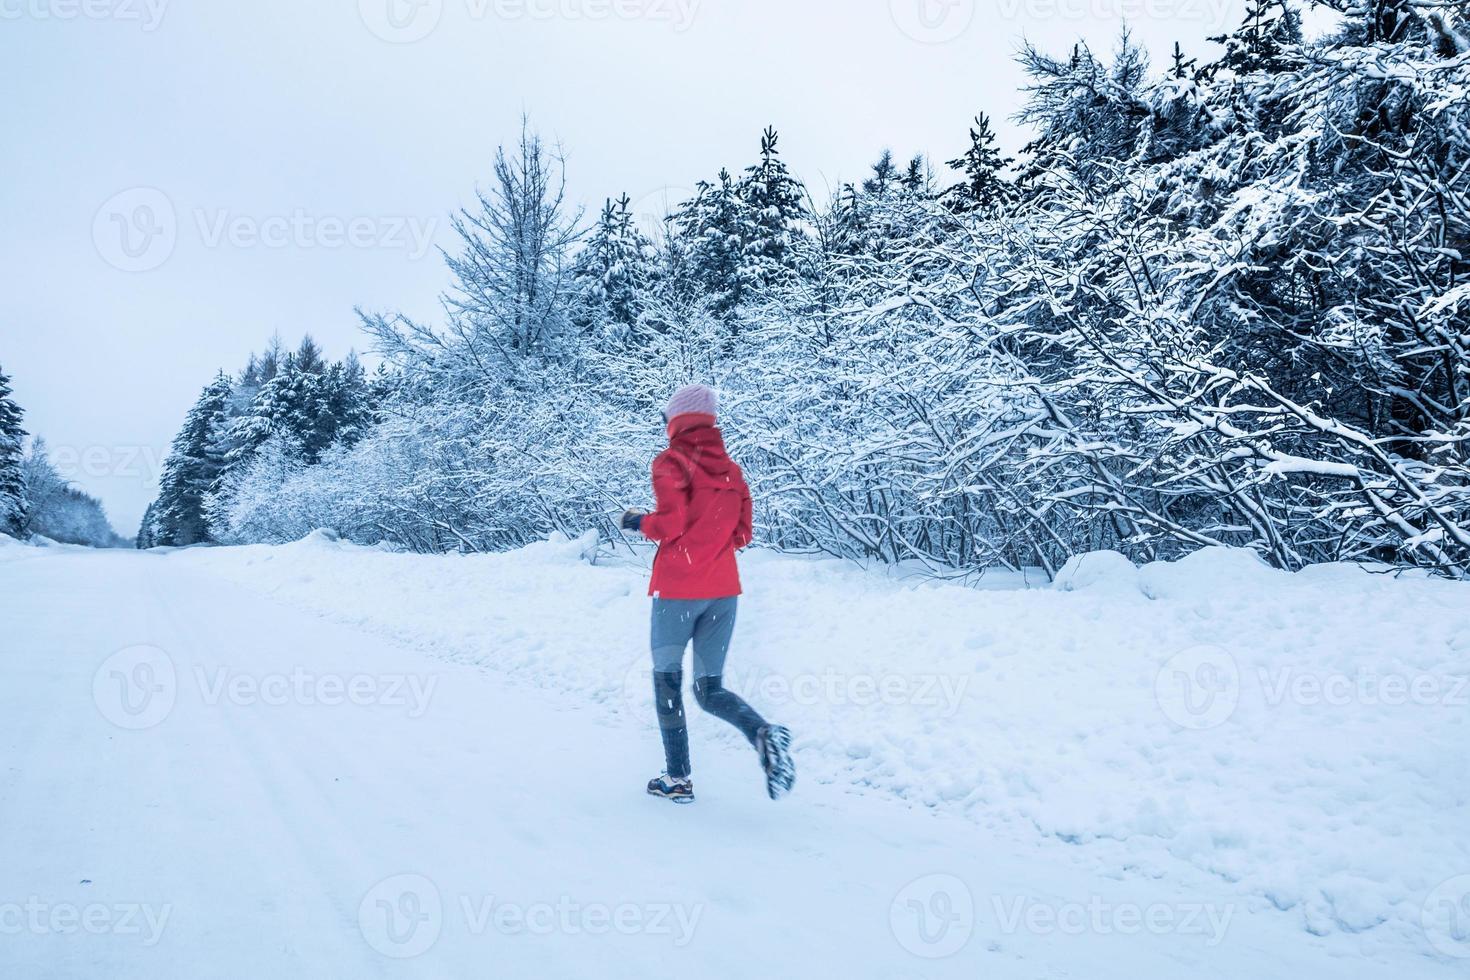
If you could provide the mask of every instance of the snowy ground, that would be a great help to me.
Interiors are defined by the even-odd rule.
[[[764,799],[752,753],[691,703],[697,804],[682,809],[642,795],[661,758],[648,700],[642,556],[583,562],[577,543],[542,544],[509,555],[429,558],[354,548],[316,537],[292,546],[140,553],[0,546],[0,977],[260,977],[652,976],[1049,977],[1452,977],[1470,967],[1470,687],[1470,588],[1331,567],[1286,576],[1229,551],[1136,570],[1115,556],[1088,555],[1056,589],[996,576],[977,589],[895,578],[831,562],[750,553],[730,682],[797,733],[798,790],[779,804]]]

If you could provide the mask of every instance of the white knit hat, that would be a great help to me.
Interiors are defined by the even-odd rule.
[[[672,395],[665,410],[665,416],[671,420],[680,415],[694,413],[715,415],[717,410],[717,395],[711,388],[701,384],[692,384],[680,388]]]

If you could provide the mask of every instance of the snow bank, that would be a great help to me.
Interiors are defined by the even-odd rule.
[[[1139,567],[1121,553],[1109,550],[1086,553],[1069,558],[1052,583],[1055,590],[1067,592],[1088,589],[1118,593],[1138,592],[1151,599],[1268,588],[1273,577],[1287,574],[1268,565],[1250,549],[1211,547],[1198,550],[1177,561],[1155,561]],[[1334,566],[1349,569],[1354,576],[1360,573],[1354,566]]]
[[[1399,578],[1330,565],[1294,575],[1270,569],[1248,552],[1209,548],[1180,561],[1135,567],[1119,554],[1095,553],[1069,561],[1052,589],[977,589],[864,571],[848,564],[750,552],[741,561],[746,591],[726,682],[795,731],[802,776],[964,814],[984,833],[1066,850],[1101,874],[1167,877],[1207,873],[1233,885],[1251,910],[1281,910],[1311,934],[1354,934],[1362,954],[1408,946],[1436,956],[1419,924],[1425,896],[1444,879],[1470,871],[1470,686],[1470,586],[1442,581]],[[589,540],[554,539],[508,554],[429,557],[360,548],[315,536],[294,545],[177,552],[164,559],[210,572],[460,662],[472,663],[601,704],[612,722],[648,727],[648,758],[630,761],[630,780],[656,770],[660,758],[648,693],[646,553],[589,556]],[[736,737],[695,710],[692,719],[696,773],[702,740]]]
[[[10,535],[0,531],[0,562],[23,556],[25,550],[29,546]]]
[[[1239,593],[1249,595],[1280,585],[1290,578],[1290,574],[1267,565],[1253,550],[1236,548],[1212,547],[1198,550],[1177,561],[1148,563],[1138,570],[1138,585],[1145,595],[1153,599],[1168,598],[1178,599]]]
[[[1128,591],[1138,589],[1138,570],[1130,560],[1117,551],[1103,550],[1074,556],[1068,560],[1053,581],[1053,588],[1062,591],[1075,591],[1088,588],[1099,588]]]
[[[40,535],[34,535],[24,541],[5,533],[0,533],[0,562],[36,557],[43,554],[48,550],[55,551],[67,551],[88,550],[85,546],[64,544]]]

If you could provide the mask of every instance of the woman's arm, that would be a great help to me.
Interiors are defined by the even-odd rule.
[[[666,452],[655,459],[652,469],[652,480],[656,504],[655,511],[643,516],[638,529],[651,540],[658,542],[678,537],[686,528],[689,483],[685,468]]]

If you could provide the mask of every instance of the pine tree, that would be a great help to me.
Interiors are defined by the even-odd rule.
[[[614,338],[625,338],[637,321],[653,277],[651,257],[654,248],[634,223],[629,197],[625,193],[616,200],[607,199],[596,224],[579,255],[575,282],[578,299],[577,325],[580,330]]]
[[[376,399],[357,355],[352,351],[343,362],[328,364],[309,336],[297,351],[287,355],[273,377],[256,391],[246,406],[238,407],[241,391],[235,390],[213,445],[214,455],[225,462],[220,483],[227,483],[231,475],[249,463],[261,445],[274,435],[289,441],[305,465],[315,465],[329,448],[340,443],[352,447],[374,422]]]
[[[311,442],[313,456],[321,448],[318,437],[319,416],[323,394],[320,375],[303,369],[296,353],[288,354],[276,375],[260,389],[246,412],[230,424],[228,432],[230,447],[226,467],[232,470],[246,461],[272,435],[281,434],[292,440],[303,449]]]
[[[922,197],[929,197],[932,191],[933,175],[922,153],[916,154],[910,160],[900,180],[901,187],[910,194]]]
[[[1193,76],[1197,69],[1197,59],[1186,58],[1179,42],[1175,40],[1171,60],[1171,65],[1169,77],[1175,80],[1182,80]]]
[[[681,205],[673,219],[673,233],[665,259],[670,280],[687,301],[697,294],[717,316],[727,320],[742,302],[776,284],[791,281],[796,265],[796,243],[803,235],[803,225],[808,217],[804,189],[779,157],[777,132],[768,126],[762,134],[760,160],[734,179],[726,168],[720,171],[716,182],[700,181],[695,197]]]
[[[275,407],[279,413],[274,430],[287,433],[300,448],[303,457],[308,464],[314,464],[335,439],[336,429],[330,406],[331,395],[325,365],[318,351],[303,344],[303,348],[294,355],[277,388],[280,398]]]
[[[25,431],[22,427],[23,412],[13,399],[10,378],[0,370],[0,531],[16,534],[23,525],[28,508],[28,498],[23,470]]]
[[[1287,0],[1249,0],[1241,23],[1232,34],[1210,37],[1211,41],[1226,46],[1223,55],[1205,68],[1203,73],[1210,79],[1224,72],[1236,77],[1261,73],[1274,74],[1290,69],[1295,64],[1292,52],[1301,45],[1303,38],[1300,14]]]
[[[859,188],[845,183],[836,196],[829,213],[820,219],[823,249],[831,256],[884,258],[917,233],[924,222],[924,215],[935,200],[934,175],[923,154],[915,154],[903,168],[898,168],[891,149],[884,149]]]
[[[778,133],[768,126],[761,136],[760,162],[747,168],[738,188],[739,197],[747,207],[742,254],[742,272],[748,287],[763,287],[785,280],[794,268],[793,239],[806,215],[801,184],[791,175],[777,149]]]
[[[867,209],[865,205],[864,196],[852,183],[845,183],[840,188],[831,205],[829,244],[835,254],[847,256],[856,255],[865,248],[868,231]]]
[[[158,535],[156,511],[157,507],[156,501],[149,504],[141,521],[135,541],[135,547],[140,550],[145,550],[157,546],[157,539]]]
[[[400,388],[402,381],[402,374],[390,368],[387,363],[380,363],[371,378],[366,381],[367,387],[365,399],[372,417],[376,419],[380,414],[380,409]]]
[[[1175,42],[1167,74],[1153,88],[1149,98],[1152,114],[1144,148],[1140,156],[1151,162],[1172,161],[1206,145],[1219,135],[1212,125],[1215,114],[1205,100],[1210,92],[1195,58],[1187,58],[1179,43]]]
[[[1006,202],[1011,196],[1010,184],[1001,174],[1013,161],[1003,155],[987,114],[981,113],[975,117],[975,125],[969,129],[970,146],[960,157],[947,161],[947,165],[961,172],[965,178],[946,191],[945,202],[954,210],[963,212],[986,208]]]
[[[721,169],[716,183],[701,181],[697,186],[696,196],[681,206],[674,219],[685,283],[692,291],[704,294],[715,314],[723,316],[732,312],[743,298],[747,280],[743,273],[745,237],[749,227],[746,217],[746,207],[728,170]]]
[[[155,504],[156,544],[181,546],[213,541],[204,511],[204,500],[222,471],[225,462],[217,453],[220,432],[225,423],[233,381],[222,371],[205,390],[186,417],[183,427],[175,438],[160,481],[160,492]]]
[[[240,435],[244,428],[241,420],[250,415],[261,390],[279,375],[289,356],[278,333],[273,335],[261,355],[251,354],[245,367],[241,370],[231,393],[224,423],[217,435],[213,451],[217,457],[226,461],[225,468],[226,473],[238,462],[249,456],[251,449],[242,442]]]
[[[252,355],[251,364],[254,368],[254,375],[246,382],[251,388],[256,389],[272,380],[279,371],[287,356],[280,335],[274,333],[263,353],[257,357]]]
[[[350,448],[361,439],[373,422],[374,409],[365,372],[355,352],[350,352],[345,360],[331,365],[322,376],[323,394],[320,413],[313,429],[314,438],[307,441],[318,458],[330,447],[340,445]]]
[[[892,150],[885,148],[876,162],[871,165],[871,175],[862,182],[862,189],[864,193],[882,198],[900,185],[899,171],[894,163]]]
[[[1141,141],[1147,138],[1152,112],[1146,100],[1147,56],[1124,32],[1111,65],[1100,62],[1086,45],[1077,44],[1066,61],[1048,56],[1027,44],[1020,58],[1033,83],[1027,87],[1029,100],[1017,118],[1035,128],[1040,134],[1022,149],[1026,163],[1018,182],[1028,186],[1043,174],[1070,169],[1089,185],[1121,163],[1135,158]]]
[[[305,334],[303,339],[295,354],[295,362],[298,370],[307,374],[322,374],[327,368],[320,349],[310,334]]]

